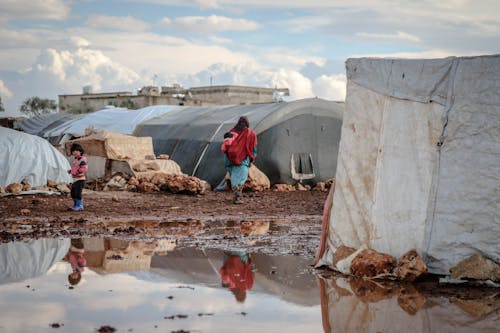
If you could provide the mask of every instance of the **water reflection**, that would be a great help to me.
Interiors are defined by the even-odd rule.
[[[500,290],[493,288],[439,287],[435,284],[404,284],[370,281],[334,276],[316,276],[309,266],[313,258],[285,255],[268,255],[246,249],[228,250],[177,247],[173,240],[156,240],[146,241],[103,238],[83,238],[79,239],[46,239],[0,244],[0,332],[53,332],[50,323],[63,324],[63,332],[95,332],[101,325],[110,325],[120,331],[149,332],[171,331],[224,332],[481,332],[497,332],[500,319]],[[80,282],[72,289],[67,277],[76,271],[82,273]],[[240,229],[240,224],[235,224],[234,229]]]
[[[78,284],[81,280],[81,275],[84,271],[87,264],[85,256],[85,252],[84,245],[82,239],[71,239],[71,246],[69,251],[65,259],[71,264],[72,272],[68,276],[68,282],[73,286]]]
[[[325,332],[434,332],[498,332],[498,326],[500,322],[500,291],[496,288],[478,288],[462,286],[439,286],[435,283],[403,284],[342,277],[319,278],[321,293],[323,327]]]

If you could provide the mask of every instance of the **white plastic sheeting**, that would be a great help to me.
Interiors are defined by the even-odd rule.
[[[65,133],[69,133],[75,136],[84,136],[86,127],[91,126],[95,129],[100,130],[106,130],[123,134],[132,135],[137,125],[145,121],[182,107],[171,105],[163,105],[161,106],[151,106],[136,110],[129,110],[125,108],[118,108],[106,109],[85,115],[84,117],[75,121],[73,119],[68,126],[60,126],[59,129],[51,131],[50,136],[58,136]]]
[[[13,242],[4,244],[0,244],[0,277],[0,284],[18,282],[45,274],[54,264],[62,260],[69,250],[70,246],[70,239],[38,239],[36,240]]]
[[[357,248],[363,245],[398,257],[413,248],[422,253],[431,273],[445,274],[460,261],[476,253],[500,262],[500,88],[500,56],[485,56],[480,57],[427,60],[351,59],[347,61],[347,86],[346,107],[339,150],[335,192],[327,234],[327,245],[319,263],[332,266],[332,254],[341,245]]]
[[[48,180],[67,183],[71,182],[71,178],[66,171],[71,168],[68,160],[45,139],[32,135],[1,127],[0,128],[0,186],[6,186],[14,182],[20,182],[26,178],[31,186],[45,186]]]

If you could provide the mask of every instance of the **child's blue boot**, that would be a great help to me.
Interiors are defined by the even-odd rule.
[[[75,200],[75,205],[72,209],[75,211],[80,211],[84,209],[83,204],[83,200],[81,199],[79,200]]]

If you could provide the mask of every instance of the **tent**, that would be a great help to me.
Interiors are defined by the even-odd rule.
[[[220,150],[224,134],[234,126],[240,116],[248,116],[251,128],[257,133],[258,139],[256,166],[267,175],[272,183],[290,183],[301,177],[306,179],[311,177],[313,182],[322,181],[334,176],[336,165],[336,159],[342,121],[343,103],[312,98],[292,102],[227,106],[193,107],[181,108],[144,122],[138,125],[134,134],[138,136],[152,136],[155,154],[167,154],[180,165],[183,172],[207,181],[214,187],[224,178],[225,173],[223,156]]]
[[[342,245],[358,248],[364,245],[397,258],[412,248],[422,254],[431,273],[446,274],[459,262],[475,254],[479,254],[496,262],[500,262],[500,191],[500,55],[488,56],[423,60],[381,59],[367,58],[349,59],[346,64],[348,82],[347,86],[346,107],[339,150],[336,186],[331,203],[332,209],[324,235],[326,239],[326,250],[319,254],[321,264],[332,265],[332,254]]]
[[[31,186],[45,186],[48,180],[67,183],[71,182],[71,178],[67,171],[71,168],[68,160],[47,141],[40,137],[5,128],[0,127],[0,168],[0,186],[6,186],[15,182],[19,183],[26,178]]]

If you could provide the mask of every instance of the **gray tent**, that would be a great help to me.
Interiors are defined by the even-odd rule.
[[[167,154],[180,165],[183,172],[206,180],[214,187],[223,179],[225,173],[223,156],[220,150],[224,134],[234,126],[240,116],[248,116],[250,123],[250,127],[257,133],[258,139],[256,166],[266,174],[272,183],[291,183],[300,178],[308,179],[312,182],[322,181],[335,176],[336,164],[344,104],[315,98],[285,103],[279,103],[227,106],[195,107],[181,108],[142,123],[137,126],[134,134],[138,136],[152,136],[155,154]]]

